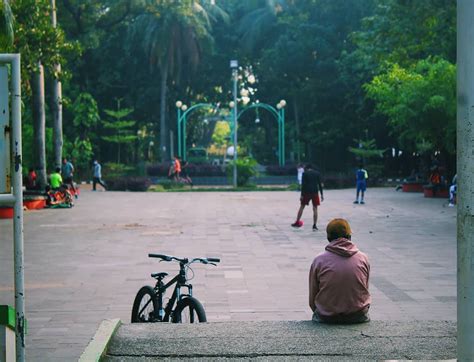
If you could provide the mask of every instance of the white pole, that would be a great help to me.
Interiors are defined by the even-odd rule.
[[[12,160],[13,166],[12,174],[13,184],[13,192],[15,197],[14,210],[14,265],[15,275],[14,279],[15,285],[16,334],[16,349],[17,361],[21,362],[25,361],[25,309],[24,302],[25,298],[24,283],[24,247],[23,224],[23,206],[22,175],[21,110],[21,87],[20,54],[16,54],[13,59],[12,64],[12,98],[11,102],[12,106],[12,148],[13,156]]]
[[[238,125],[237,114],[238,116],[237,109],[237,86],[238,72],[237,68],[234,68],[232,72],[233,78],[233,99],[234,105],[233,109],[234,127],[234,135],[233,139],[234,147],[234,151],[233,158],[234,162],[233,169],[233,187],[236,188],[237,186],[237,135]]]
[[[457,173],[458,177],[457,233],[457,344],[458,361],[474,361],[474,267],[474,184],[471,179],[474,174],[474,49],[472,41],[474,38],[474,4],[473,0],[458,0],[457,5]]]

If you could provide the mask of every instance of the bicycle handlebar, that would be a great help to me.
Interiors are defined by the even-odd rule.
[[[147,255],[152,258],[159,258],[163,260],[164,261],[171,261],[175,260],[181,262],[181,263],[190,264],[194,262],[200,262],[204,264],[215,263],[221,262],[219,258],[195,258],[190,260],[186,258],[179,258],[162,254],[158,254],[150,253]]]
[[[173,259],[174,258],[166,255],[161,254],[157,254],[149,253],[148,256],[152,258],[159,258],[165,261],[172,261]]]

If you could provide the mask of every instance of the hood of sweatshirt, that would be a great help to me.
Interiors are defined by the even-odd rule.
[[[359,252],[359,250],[355,244],[354,244],[349,240],[345,238],[339,238],[337,239],[332,241],[326,246],[325,250],[329,251],[330,252],[347,258],[351,257],[358,252]]]

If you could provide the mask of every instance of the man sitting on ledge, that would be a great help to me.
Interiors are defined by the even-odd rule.
[[[309,276],[309,304],[313,312],[313,321],[323,323],[346,324],[366,322],[370,320],[368,313],[371,301],[369,290],[369,283],[370,265],[367,256],[358,249],[356,245],[351,242],[351,231],[349,223],[343,219],[333,219],[327,226],[327,238],[329,242],[325,249],[326,251],[316,256],[311,266]]]

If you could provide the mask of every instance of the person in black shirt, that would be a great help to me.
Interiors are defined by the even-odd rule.
[[[301,219],[305,206],[308,205],[310,200],[312,201],[313,209],[313,231],[318,230],[317,226],[318,210],[317,208],[324,199],[323,194],[323,189],[322,187],[320,173],[313,168],[311,164],[309,164],[305,167],[305,171],[303,174],[300,200],[301,204],[297,214],[297,218],[295,222],[290,226],[300,228],[303,224]],[[320,193],[322,198],[319,198],[318,190]]]

